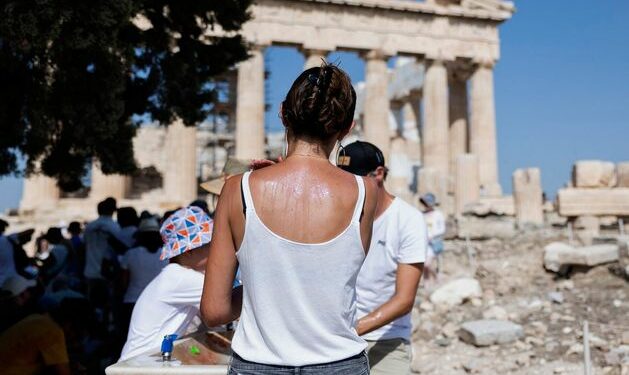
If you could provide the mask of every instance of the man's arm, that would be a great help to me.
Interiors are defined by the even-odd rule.
[[[403,264],[398,264],[396,279],[396,288],[395,293],[391,299],[370,313],[359,320],[356,327],[357,333],[361,335],[371,332],[383,326],[408,313],[412,310],[415,300],[416,293],[423,270],[423,263]]]

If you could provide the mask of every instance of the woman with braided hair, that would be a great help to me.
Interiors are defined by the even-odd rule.
[[[208,326],[217,326],[240,318],[232,344],[233,355],[229,374],[262,374],[281,373],[361,375],[370,373],[365,351],[366,344],[355,331],[356,310],[355,287],[357,275],[369,246],[376,202],[376,188],[369,180],[348,173],[330,163],[329,158],[334,147],[351,131],[356,101],[356,94],[346,73],[337,67],[325,63],[320,67],[308,69],[297,77],[282,104],[280,115],[286,129],[287,151],[283,162],[227,179],[219,199],[216,211],[214,236],[211,243],[201,307],[202,315]],[[232,290],[234,275],[239,265],[242,286]]]

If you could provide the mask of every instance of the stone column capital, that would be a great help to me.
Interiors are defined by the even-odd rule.
[[[380,50],[369,50],[371,51],[366,51],[361,53],[360,56],[364,59],[368,61],[373,60],[387,60],[389,57],[384,51]]]
[[[495,65],[496,61],[495,59],[484,57],[480,58],[476,58],[472,60],[474,64],[477,68],[482,68],[493,69]]]
[[[306,57],[313,55],[317,55],[318,56],[320,55],[325,56],[331,52],[330,50],[318,48],[310,48],[303,46],[299,48],[299,51]]]

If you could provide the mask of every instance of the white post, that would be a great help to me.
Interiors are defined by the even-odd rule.
[[[584,358],[584,375],[593,375],[591,361],[589,341],[589,327],[588,322],[586,319],[583,324],[583,336]]]

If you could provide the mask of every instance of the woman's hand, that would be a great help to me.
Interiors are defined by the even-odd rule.
[[[265,159],[252,159],[251,164],[250,162],[250,167],[252,170],[256,170],[264,168],[270,166],[274,165],[283,161],[283,159],[281,156],[278,158],[278,162],[275,162],[271,160]]]

